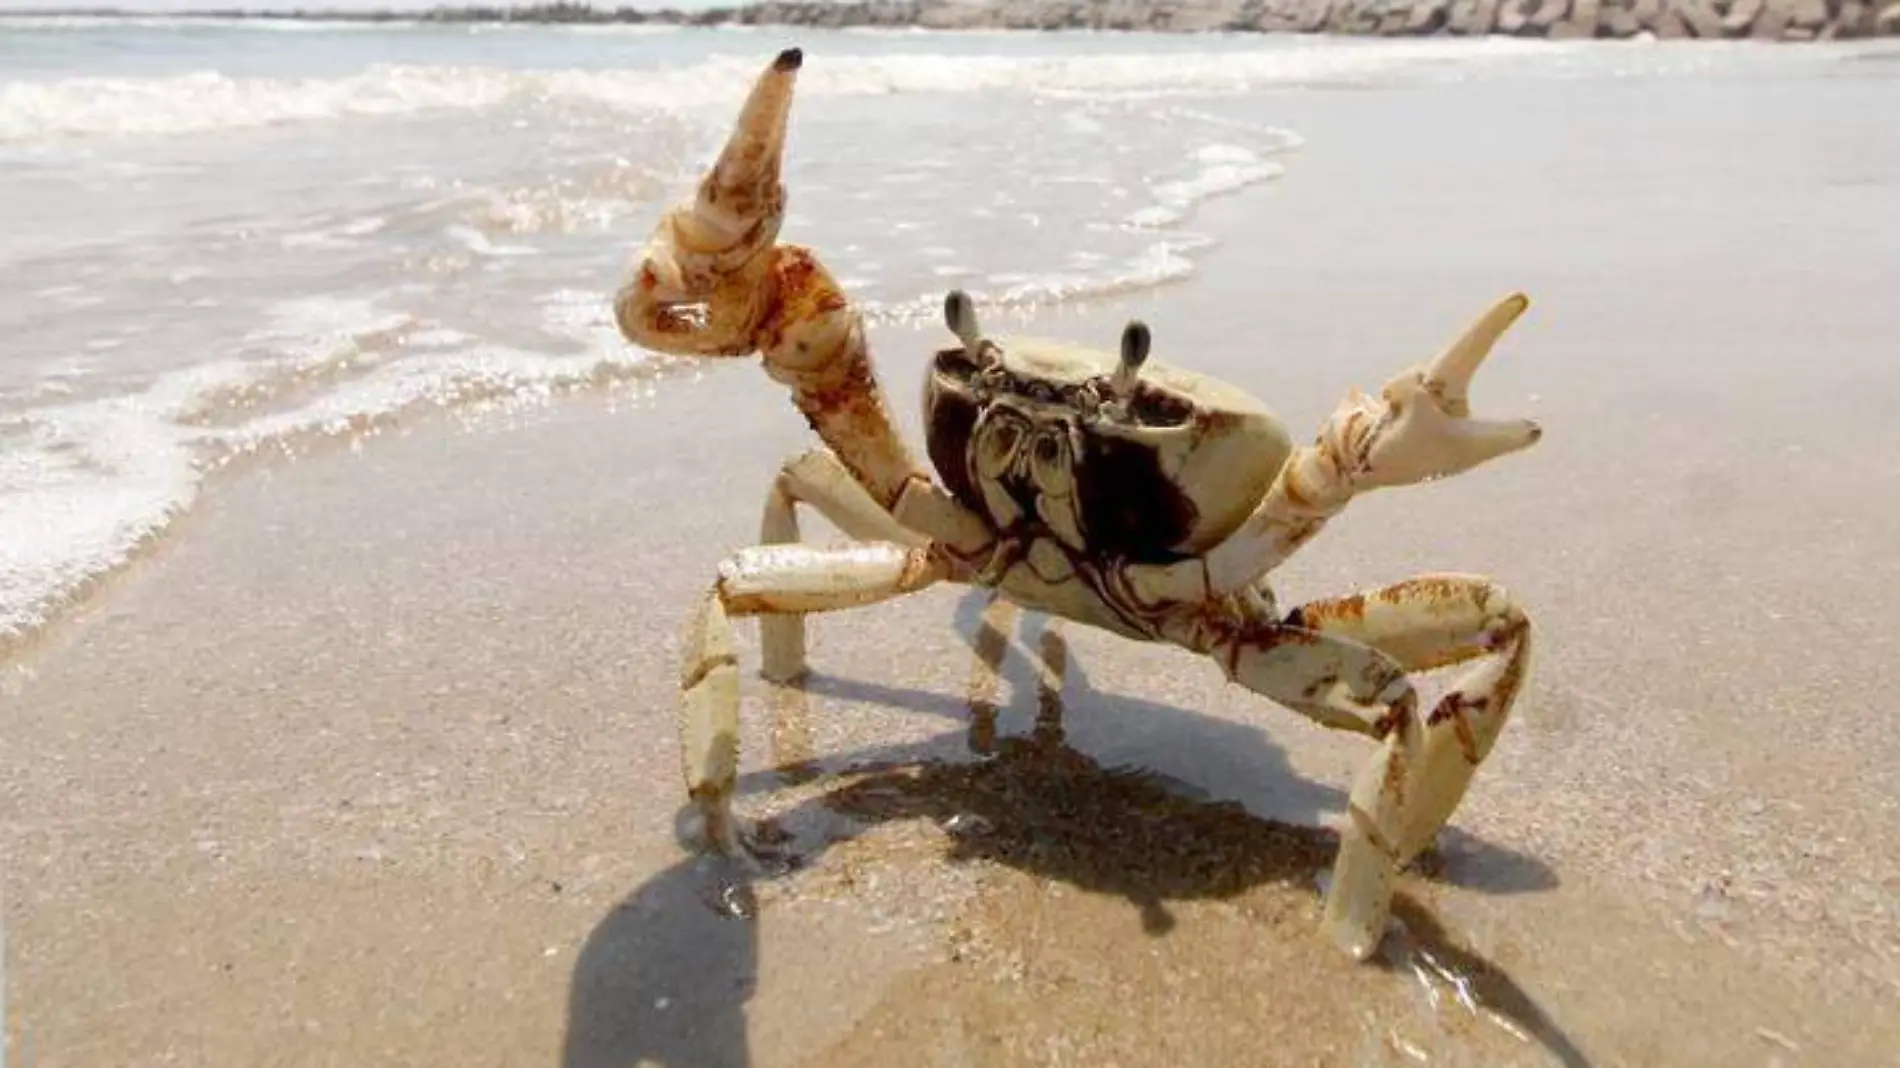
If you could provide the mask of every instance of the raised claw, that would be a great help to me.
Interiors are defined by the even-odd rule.
[[[694,198],[667,211],[659,221],[633,275],[615,296],[615,320],[626,339],[657,351],[701,357],[744,355],[759,349],[759,327],[768,310],[773,248],[784,216],[783,157],[796,78],[803,56],[797,48],[783,51],[755,80],[719,157],[698,184]]]
[[[1441,407],[1449,416],[1462,417],[1468,415],[1468,394],[1470,382],[1499,339],[1529,307],[1529,299],[1524,293],[1513,293],[1499,301],[1473,324],[1427,368],[1424,378],[1426,388],[1439,398]]]
[[[1353,458],[1351,478],[1355,490],[1402,485],[1459,473],[1534,444],[1541,438],[1541,428],[1531,419],[1481,420],[1469,418],[1468,392],[1471,380],[1500,337],[1528,307],[1528,298],[1514,293],[1494,305],[1427,367],[1404,372],[1387,383],[1382,392],[1382,404],[1357,394],[1349,398],[1341,415],[1331,424],[1349,435],[1343,454]]]

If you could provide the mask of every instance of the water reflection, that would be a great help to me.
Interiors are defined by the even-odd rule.
[[[1175,924],[1168,902],[1231,897],[1269,882],[1312,887],[1314,876],[1329,867],[1338,842],[1332,830],[1260,818],[1239,801],[1208,801],[1140,765],[1106,766],[1067,742],[1064,708],[1084,709],[1090,721],[1134,719],[1193,746],[1238,747],[1255,774],[1274,783],[1276,806],[1323,813],[1344,802],[1340,790],[1299,779],[1264,733],[1170,706],[1095,692],[1071,660],[1059,626],[1027,627],[1037,654],[1008,658],[1014,608],[970,597],[959,606],[958,625],[976,653],[966,699],[821,676],[771,695],[774,770],[742,778],[741,791],[762,792],[829,773],[844,783],[773,817],[796,854],[811,857],[863,828],[895,821],[930,820],[950,831],[949,863],[979,859],[1129,901],[1150,936],[1164,936]],[[750,1065],[744,1009],[756,986],[758,940],[747,873],[714,857],[685,858],[641,887],[595,928],[575,965],[564,1063],[569,1068],[625,1068],[638,1064],[717,1067]],[[1569,1066],[1589,1063],[1572,1041],[1502,969],[1456,942],[1422,905],[1401,893],[1394,905],[1395,930],[1375,964],[1412,974],[1474,1015],[1492,1019]],[[919,743],[819,761],[809,741],[807,694],[874,702],[963,720],[968,727]],[[1538,861],[1452,834],[1447,847],[1420,866],[1424,876],[1499,894],[1553,887],[1553,875]],[[999,735],[1005,683],[1034,725],[1025,733]]]

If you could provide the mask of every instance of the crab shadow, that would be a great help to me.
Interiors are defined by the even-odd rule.
[[[796,865],[811,861],[831,845],[885,823],[929,819],[950,830],[949,861],[984,860],[1129,901],[1150,936],[1163,936],[1175,925],[1167,902],[1232,897],[1268,883],[1312,885],[1338,848],[1336,833],[1289,818],[1264,819],[1239,800],[1219,800],[1135,762],[1107,765],[1069,743],[1064,719],[1072,711],[1094,724],[1138,723],[1176,743],[1245,763],[1276,815],[1315,817],[1344,805],[1341,791],[1298,778],[1265,733],[1175,707],[1096,692],[1069,658],[1059,632],[1033,619],[1022,637],[1036,637],[1039,653],[1006,657],[1010,645],[974,594],[958,604],[957,627],[1011,698],[997,702],[974,678],[968,700],[815,674],[794,692],[805,695],[869,702],[957,720],[967,725],[911,745],[886,747],[819,761],[796,758],[741,778],[742,793],[843,773],[846,783],[774,815]],[[656,875],[618,905],[592,932],[574,965],[563,1063],[568,1068],[621,1068],[636,1064],[740,1068],[751,1063],[744,1008],[757,988],[758,930],[751,874],[721,860],[694,855]],[[1566,1066],[1588,1063],[1569,1038],[1504,971],[1456,943],[1424,908],[1402,893],[1394,901],[1394,932],[1373,966],[1438,974],[1539,1042]],[[1539,861],[1458,834],[1418,866],[1425,878],[1504,895],[1550,888],[1556,879]]]

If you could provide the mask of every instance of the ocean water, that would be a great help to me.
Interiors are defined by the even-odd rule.
[[[1217,234],[1195,229],[1195,207],[1212,196],[1247,194],[1297,166],[1301,135],[1274,122],[1276,93],[1393,91],[1429,79],[1662,76],[1758,63],[1748,49],[1567,45],[1506,40],[1353,41],[1232,36],[965,34],[193,22],[150,20],[0,19],[0,648],[34,631],[176,522],[216,470],[245,455],[294,453],[315,438],[368,434],[416,409],[541,402],[575,389],[666,389],[666,361],[624,343],[611,326],[609,296],[658,213],[688,190],[761,64],[790,42],[807,49],[787,174],[793,202],[783,237],[815,246],[874,319],[934,316],[947,286],[1026,307],[1184,280]]]

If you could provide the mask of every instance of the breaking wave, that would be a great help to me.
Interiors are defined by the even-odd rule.
[[[352,118],[479,110],[514,102],[637,110],[732,105],[759,69],[757,57],[718,57],[671,70],[514,69],[488,66],[378,65],[344,77],[294,79],[232,76],[214,71],[146,78],[80,77],[0,82],[0,141],[125,134],[175,134]],[[1018,56],[889,55],[841,56],[811,66],[801,75],[800,96],[826,97],[999,92],[1108,97],[1238,93],[1275,86],[1372,80],[1397,71],[1440,71],[1460,60],[1541,52],[1562,46],[1532,40],[1440,41],[1430,39],[1224,52]]]

